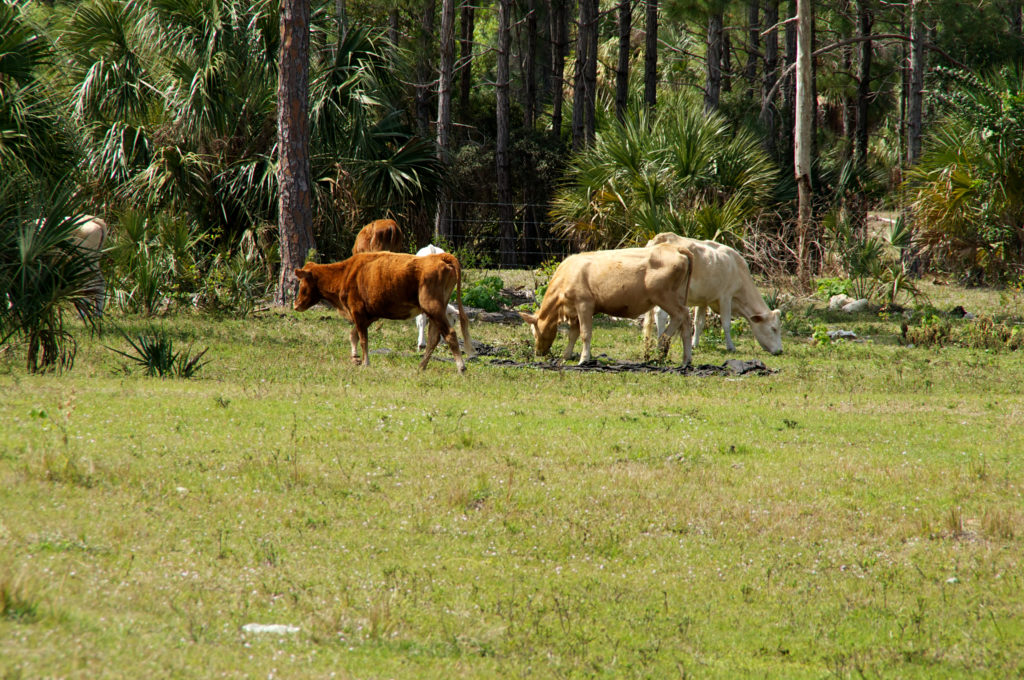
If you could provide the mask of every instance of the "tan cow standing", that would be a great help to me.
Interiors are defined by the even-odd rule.
[[[780,310],[769,310],[754,282],[745,259],[734,248],[712,241],[695,240],[667,232],[659,234],[647,243],[648,247],[669,243],[689,248],[694,258],[688,303],[696,308],[692,346],[697,347],[709,307],[720,315],[727,349],[736,351],[731,336],[731,321],[733,312],[747,319],[754,337],[765,350],[774,355],[782,353],[781,324]],[[650,340],[652,328],[655,323],[660,336],[665,324],[664,314],[653,309],[647,316],[644,328],[645,339]]]
[[[73,235],[78,247],[93,259],[92,269],[94,270],[94,277],[85,291],[90,297],[89,301],[78,304],[79,312],[84,316],[101,316],[105,305],[106,285],[100,267],[100,260],[104,243],[108,234],[108,226],[103,219],[89,215],[84,215],[81,219]]]
[[[358,234],[353,247],[353,254],[384,251],[403,252],[403,235],[399,225],[392,219],[380,219],[369,223],[362,228]]]
[[[563,359],[570,357],[577,338],[582,335],[584,345],[580,359],[580,365],[591,359],[592,318],[596,312],[618,317],[636,318],[657,305],[669,312],[671,320],[660,340],[663,355],[667,353],[670,340],[679,328],[683,327],[684,366],[691,361],[690,323],[687,299],[693,257],[686,248],[671,243],[649,248],[635,248],[588,252],[570,256],[559,265],[551,279],[540,309],[536,315],[521,313],[521,317],[530,324],[535,340],[536,355],[545,355],[550,349],[560,321],[567,321],[570,328]]]
[[[351,333],[352,361],[360,363],[357,339],[361,346],[363,365],[369,366],[367,328],[377,319],[408,319],[420,313],[426,314],[430,325],[427,346],[420,364],[421,369],[425,368],[438,341],[443,336],[451,349],[459,373],[466,369],[459,345],[458,336],[446,318],[447,303],[454,289],[467,358],[474,356],[468,329],[468,320],[461,301],[461,267],[456,257],[447,253],[419,257],[408,254],[386,252],[358,253],[341,262],[323,265],[309,263],[294,272],[301,284],[293,308],[302,312],[323,299],[334,307],[354,325]]]

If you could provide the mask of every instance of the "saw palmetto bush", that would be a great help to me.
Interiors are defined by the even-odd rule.
[[[571,159],[565,183],[553,202],[552,215],[562,232],[587,249],[642,244],[658,232],[671,231],[697,238],[734,242],[742,237],[746,221],[768,202],[779,173],[753,134],[743,129],[735,130],[718,114],[705,114],[701,104],[681,94],[661,102],[655,115],[644,109],[633,109],[622,122],[613,121],[598,133],[594,143]]]
[[[57,98],[45,76],[53,57],[51,46],[42,33],[23,15],[23,8],[16,4],[3,1],[0,5],[0,171],[8,181],[16,178],[22,183],[23,191],[30,192],[32,183],[54,183],[74,166],[75,151],[68,128],[57,104]]]
[[[76,123],[82,128],[88,162],[82,165],[89,184],[110,206],[176,214],[210,234],[209,248],[232,247],[253,224],[277,223],[276,144],[278,5],[266,0],[145,0],[136,4],[114,0],[84,0],[64,19],[55,19],[61,34],[61,58],[66,65],[65,86]],[[314,12],[311,39],[310,78],[311,167],[318,239],[329,243],[345,240],[336,234],[348,216],[363,209],[375,216],[389,210],[398,213],[410,203],[432,195],[440,178],[434,145],[413,134],[401,102],[403,58],[378,31],[352,25],[339,41],[330,13]]]
[[[917,240],[934,264],[966,272],[970,278],[995,282],[1024,265],[1024,69],[1007,68],[982,77],[944,69],[941,74],[953,85],[942,89],[943,121],[934,126],[919,164],[909,170],[904,188],[913,212]]]
[[[72,206],[68,192],[59,187],[47,201],[34,204],[18,198],[20,190],[15,179],[0,177],[0,345],[25,346],[26,368],[30,372],[72,368],[77,346],[66,315],[87,306],[95,293],[96,253],[81,246],[74,234],[83,216]],[[90,325],[95,325],[97,318],[83,313],[82,318]]]

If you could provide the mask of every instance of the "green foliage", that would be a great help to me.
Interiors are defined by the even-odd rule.
[[[202,282],[201,269],[204,243],[209,239],[209,235],[182,219],[163,213],[150,216],[137,211],[128,211],[122,215],[113,234],[109,257],[117,302],[123,311],[155,315],[166,301],[186,302]]]
[[[556,196],[551,213],[562,232],[590,250],[640,244],[662,231],[733,243],[742,237],[747,220],[767,203],[778,174],[753,134],[744,129],[735,130],[718,114],[706,114],[694,99],[678,95],[666,99],[653,117],[643,108],[631,111],[623,122],[614,121],[598,133],[595,142],[572,158],[567,175],[567,185]]]
[[[827,327],[823,325],[816,325],[813,330],[812,337],[813,342],[817,345],[831,345],[831,336],[829,335]]]
[[[503,301],[500,294],[504,284],[501,278],[496,276],[487,276],[475,282],[463,292],[463,303],[469,306],[481,308],[492,313],[499,310]]]
[[[985,314],[976,319],[955,322],[937,315],[928,315],[923,318],[920,325],[908,327],[904,341],[919,347],[935,347],[952,346],[988,350],[1019,350],[1024,348],[1024,325],[1008,321],[997,321]]]
[[[167,212],[188,223],[202,225],[216,246],[231,246],[252,223],[276,223],[276,145],[278,8],[275,3],[208,0],[146,0],[138,4],[109,0],[86,0],[53,20],[61,35],[59,56],[67,69],[60,82],[82,133],[84,182],[102,203],[119,212],[128,207],[150,213]],[[404,57],[376,30],[352,22],[339,41],[331,12],[313,12],[310,82],[311,173],[316,235],[326,249],[339,255],[355,225],[365,223],[365,214],[400,213],[412,203],[428,204],[440,181],[440,168],[432,142],[416,137],[405,120],[401,76]]]
[[[44,76],[53,56],[51,46],[42,33],[27,17],[29,5],[24,3],[0,2],[0,167],[5,181],[19,181],[23,192],[35,191],[37,183],[48,191],[75,166],[74,146],[58,103],[60,99]]]
[[[816,286],[816,292],[818,296],[826,300],[830,299],[833,296],[842,294],[849,295],[853,292],[852,282],[846,278],[833,277],[818,279]]]
[[[67,326],[65,317],[70,308],[80,309],[87,324],[95,325],[98,319],[85,312],[96,293],[96,254],[83,248],[74,235],[83,216],[73,206],[70,194],[64,186],[58,186],[49,198],[35,202],[23,199],[18,188],[10,178],[1,178],[0,183],[0,288],[5,294],[0,297],[0,346],[19,338],[26,343],[26,366],[30,372],[72,368],[76,351],[75,338]]]
[[[907,260],[906,253],[913,248],[915,242],[912,234],[901,218],[897,219],[883,239],[867,235],[854,224],[849,214],[842,210],[834,210],[828,214],[825,223],[826,237],[830,245],[830,250],[835,253],[848,277],[844,279],[835,278],[819,280],[818,293],[827,299],[833,295],[843,293],[859,298],[880,299],[888,304],[896,304],[900,297],[914,299],[919,295],[919,289],[906,266]]]
[[[124,357],[137,366],[145,370],[145,374],[150,377],[175,377],[187,379],[194,377],[197,372],[209,362],[201,362],[202,358],[208,350],[204,349],[196,354],[192,354],[191,346],[184,350],[174,351],[172,339],[167,331],[162,329],[151,329],[147,332],[138,333],[134,338],[122,329],[118,329],[120,334],[130,344],[130,351],[125,351],[110,347],[107,348]]]
[[[941,70],[946,85],[942,88],[943,118],[935,127],[919,164],[908,172],[905,188],[912,205],[916,229],[924,253],[936,263],[966,272],[970,278],[998,281],[1024,263],[1024,237],[1019,227],[1024,221],[1024,70],[1014,66],[982,76],[945,69]]]
[[[258,242],[262,238],[253,230],[245,230],[234,251],[223,247],[211,252],[209,244],[213,237],[193,225],[164,213],[149,216],[133,210],[122,215],[116,229],[109,254],[115,298],[123,311],[151,316],[174,304],[181,306],[195,305],[205,311],[246,316],[253,310],[257,302],[268,295],[273,276],[270,256]]]

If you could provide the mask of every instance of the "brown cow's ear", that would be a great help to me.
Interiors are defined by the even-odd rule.
[[[750,321],[753,323],[761,323],[765,321],[766,317],[761,314],[755,314],[750,317]]]
[[[523,312],[518,313],[524,321],[532,325],[536,325],[537,321],[537,317],[531,314]]]
[[[302,268],[299,268],[294,271],[295,276],[300,279],[307,279],[311,276],[311,272],[308,271]]]

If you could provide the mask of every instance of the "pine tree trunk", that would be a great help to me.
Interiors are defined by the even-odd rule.
[[[393,46],[397,46],[399,39],[399,11],[397,7],[389,9],[388,16],[388,39]]]
[[[501,259],[503,266],[515,265],[515,247],[509,151],[510,133],[509,64],[510,56],[510,17],[512,6],[512,0],[498,0],[498,18],[496,86],[496,171]]]
[[[442,0],[440,39],[440,53],[437,120],[437,135],[438,157],[442,167],[447,167],[450,160],[449,152],[450,140],[452,90],[454,69],[455,39],[454,29],[455,17],[455,0]],[[443,190],[438,201],[434,232],[448,241],[451,236],[451,225],[449,217],[449,198]]]
[[[762,123],[765,128],[764,148],[774,158],[776,154],[776,148],[778,117],[778,111],[774,101],[765,101],[774,88],[777,76],[778,58],[778,29],[773,27],[778,23],[778,0],[766,0],[764,20],[767,31],[764,37],[765,44],[764,53],[764,69],[761,96],[762,102]]]
[[[871,71],[873,48],[870,38],[872,31],[872,15],[868,0],[858,0],[858,35],[863,41],[859,42],[857,112],[857,128],[855,142],[855,157],[857,164],[863,167],[867,165],[867,156],[869,136],[869,106],[871,94]]]
[[[472,68],[475,13],[471,0],[465,0],[461,8],[460,27],[460,63],[459,78],[460,86],[459,107],[462,116],[467,116],[469,109],[472,84]]]
[[[574,87],[572,127],[573,137],[573,150],[577,151],[588,145],[593,138],[595,119],[596,95],[596,56],[598,5],[597,0],[580,0],[580,6]]]
[[[810,266],[808,248],[808,238],[812,223],[811,141],[814,110],[811,55],[812,51],[812,13],[811,0],[797,0],[798,22],[797,31],[794,148],[794,173],[798,190],[798,216],[797,241],[798,279],[803,290],[810,290]]]
[[[645,35],[644,102],[648,108],[654,109],[656,105],[657,82],[658,76],[657,66],[658,58],[658,0],[646,0]]]
[[[591,17],[586,35],[589,41],[585,74],[586,86],[586,103],[584,111],[585,137],[587,146],[593,142],[596,131],[596,105],[597,83],[597,58],[599,39],[599,0],[583,0],[592,4],[589,13]]]
[[[552,133],[556,140],[560,139],[562,123],[565,59],[568,47],[567,30],[567,18],[566,3],[570,0],[550,0],[551,35],[552,67],[551,79],[552,87]]]
[[[744,78],[747,82],[747,100],[753,100],[757,81],[757,68],[760,39],[760,9],[758,0],[748,0],[747,21],[748,28],[747,43],[747,61],[744,70]]]
[[[910,52],[910,71],[907,98],[907,151],[906,162],[908,166],[915,164],[920,157],[921,152],[925,59],[924,43],[925,39],[924,28],[921,15],[922,9],[921,0],[912,0],[911,8],[910,35],[911,39]]]
[[[616,87],[615,110],[617,119],[621,121],[624,119],[628,101],[629,67],[631,52],[632,6],[631,0],[622,0],[618,7],[618,57],[616,73]]]
[[[732,62],[731,33],[723,28],[722,41],[721,68],[722,72],[721,89],[722,92],[731,92],[732,80]]]
[[[536,116],[537,88],[536,75],[537,47],[537,21],[536,0],[526,0],[527,5],[526,28],[527,45],[525,59],[525,67],[523,72],[524,86],[524,114],[526,127],[531,129],[535,126]]]
[[[710,14],[708,23],[706,60],[705,111],[713,111],[718,109],[720,100],[722,72],[723,34],[722,14],[716,11]]]
[[[274,300],[276,305],[286,305],[295,297],[298,283],[293,274],[294,270],[303,266],[308,254],[315,246],[312,231],[311,190],[309,158],[309,53],[310,13],[308,0],[282,0],[280,11],[280,35],[278,101],[278,178],[279,192],[278,225],[281,268]]]
[[[792,149],[794,144],[793,135],[795,127],[794,119],[795,107],[795,74],[789,77],[781,84],[782,96],[781,123],[780,127],[781,141],[781,148]],[[797,49],[797,25],[795,21],[788,21],[785,25],[785,46],[784,73],[791,66],[795,65]],[[793,19],[797,14],[798,0],[789,0],[788,18]]]
[[[429,138],[434,109],[431,104],[433,79],[432,59],[434,42],[434,28],[436,9],[436,0],[423,0],[423,12],[421,16],[421,24],[418,39],[415,93],[415,114],[419,135]]]

